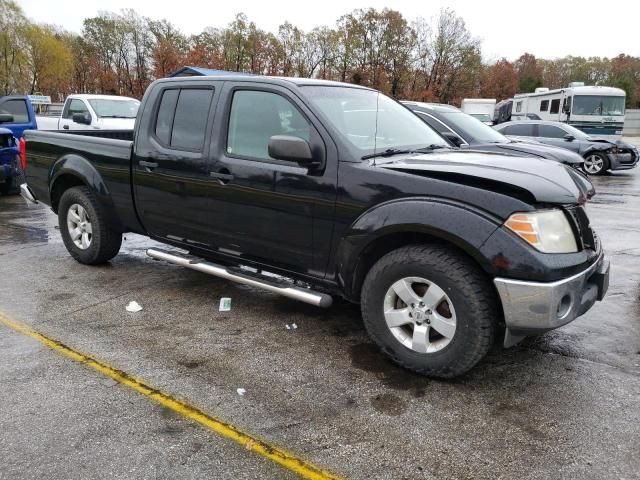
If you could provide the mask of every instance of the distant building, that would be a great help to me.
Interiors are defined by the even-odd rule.
[[[251,75],[243,73],[221,70],[212,69],[190,66],[184,66],[178,70],[168,75],[168,77],[180,77],[201,76],[224,75]]]

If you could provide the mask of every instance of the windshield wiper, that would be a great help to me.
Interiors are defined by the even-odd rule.
[[[376,157],[387,157],[402,154],[425,153],[437,149],[441,149],[448,148],[447,146],[439,144],[432,144],[428,146],[415,149],[402,149],[390,148],[380,152],[365,155],[360,158],[363,160],[368,159]]]

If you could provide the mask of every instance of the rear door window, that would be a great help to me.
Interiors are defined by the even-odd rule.
[[[29,118],[27,106],[25,101],[21,99],[14,99],[12,100],[8,100],[0,105],[0,113],[12,115],[13,117],[13,123],[20,124],[29,122]]]
[[[213,89],[192,88],[185,88],[181,89],[168,89],[163,92],[156,119],[155,136],[161,143],[170,148],[178,150],[202,151],[206,134],[208,117],[213,95]]]

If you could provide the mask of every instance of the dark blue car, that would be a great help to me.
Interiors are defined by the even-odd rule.
[[[24,131],[37,128],[35,115],[30,101],[27,96],[12,96],[0,97],[0,194],[18,193],[20,184],[24,182],[24,157],[21,153],[22,138]]]

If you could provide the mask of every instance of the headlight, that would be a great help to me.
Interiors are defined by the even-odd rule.
[[[512,214],[504,225],[539,251],[546,253],[570,253],[578,251],[576,240],[572,229],[567,218],[562,210],[556,209],[551,210],[543,210],[535,212],[519,213]]]

